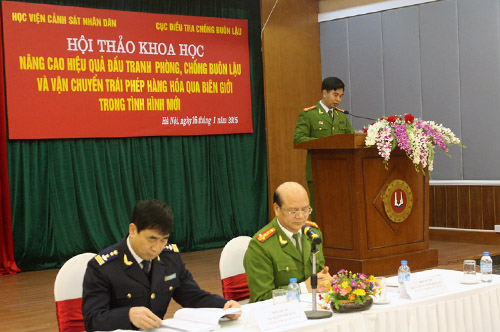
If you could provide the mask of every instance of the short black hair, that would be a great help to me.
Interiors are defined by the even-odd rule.
[[[321,89],[322,91],[325,90],[328,92],[332,90],[343,89],[345,88],[343,81],[336,77],[327,77],[322,81],[322,85]]]
[[[273,196],[273,203],[276,203],[280,208],[282,205],[282,200],[280,195],[277,190],[275,190]]]
[[[135,224],[137,228],[137,232],[147,229],[153,229],[164,235],[170,234],[170,232],[173,227],[173,223],[174,219],[172,209],[165,203],[156,199],[150,199],[146,200],[140,200],[135,203],[131,222]]]

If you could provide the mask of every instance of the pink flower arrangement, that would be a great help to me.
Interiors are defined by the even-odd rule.
[[[379,282],[372,276],[368,277],[364,274],[360,273],[354,273],[341,269],[337,274],[333,275],[331,281],[319,289],[322,294],[320,297],[322,299],[339,309],[339,303],[343,301],[351,301],[355,303],[361,304],[371,295],[376,295]]]
[[[417,171],[427,169],[433,171],[434,149],[435,144],[440,147],[448,154],[450,145],[455,144],[464,147],[459,140],[450,129],[443,127],[440,123],[439,125],[432,121],[426,121],[416,118],[411,114],[406,114],[403,116],[392,116],[384,117],[373,123],[365,131],[367,135],[364,142],[367,147],[376,146],[387,167],[388,162],[392,151],[397,147],[404,151],[414,164]]]

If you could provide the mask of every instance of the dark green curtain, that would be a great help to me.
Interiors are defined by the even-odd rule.
[[[167,202],[173,209],[175,220],[171,241],[185,251],[219,247],[237,235],[250,235],[267,222],[267,174],[260,27],[260,5],[258,0],[87,1],[28,1],[50,4],[171,14],[248,19],[253,122],[254,133],[247,134],[174,137],[150,137],[107,139],[27,140],[8,140],[9,172],[15,257],[18,265],[23,271],[58,267],[73,255],[86,251],[97,252],[120,239],[126,234],[135,200],[154,197]]]

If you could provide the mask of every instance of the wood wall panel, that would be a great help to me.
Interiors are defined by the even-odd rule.
[[[500,225],[500,219],[500,187],[496,186],[430,186],[430,226],[435,227],[440,227],[485,230],[494,230],[495,225]]]
[[[458,228],[471,229],[470,201],[470,192],[469,187],[461,186],[458,189],[458,203],[457,201],[458,206],[456,206],[458,213],[459,220],[459,224]],[[450,204],[454,204],[451,201]]]
[[[435,218],[432,226],[441,227],[446,227],[446,192],[444,187],[434,187],[434,203],[435,209],[432,209],[431,205],[431,215]]]
[[[458,212],[456,208],[456,204],[448,204],[448,201],[457,202],[458,196],[458,188],[455,186],[448,186],[445,188],[446,202],[445,208],[446,210],[446,227],[458,228]]]
[[[494,194],[495,192],[494,187],[488,186],[490,187],[482,187],[481,201],[482,203],[482,229],[490,229],[488,230],[494,229],[495,221],[495,199]]]
[[[471,223],[471,229],[482,229],[483,224],[482,220],[483,218],[483,214],[482,207],[483,207],[481,199],[482,195],[480,186],[470,186],[470,201],[471,207],[470,205]]]
[[[296,181],[307,187],[305,179],[305,162],[306,150],[293,150],[293,135],[297,117],[303,108],[317,103],[321,96],[321,79],[320,34],[318,19],[318,0],[288,0],[278,2],[268,21],[262,35],[262,42],[266,120],[267,155],[268,165],[268,189],[270,203],[272,199],[272,194],[278,185],[286,181]],[[272,0],[261,0],[261,24],[264,25],[276,1]],[[275,215],[270,204],[270,216]]]
[[[500,187],[495,187],[494,193],[495,197],[494,205],[495,204],[494,208],[495,214],[495,224],[500,224]]]

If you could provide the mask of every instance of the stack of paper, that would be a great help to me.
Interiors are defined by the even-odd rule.
[[[220,329],[219,321],[223,316],[233,314],[240,313],[242,308],[230,308],[225,310],[218,308],[183,308],[175,312],[174,318],[163,320],[162,327],[167,327],[177,329],[182,331],[197,332],[206,332]]]

